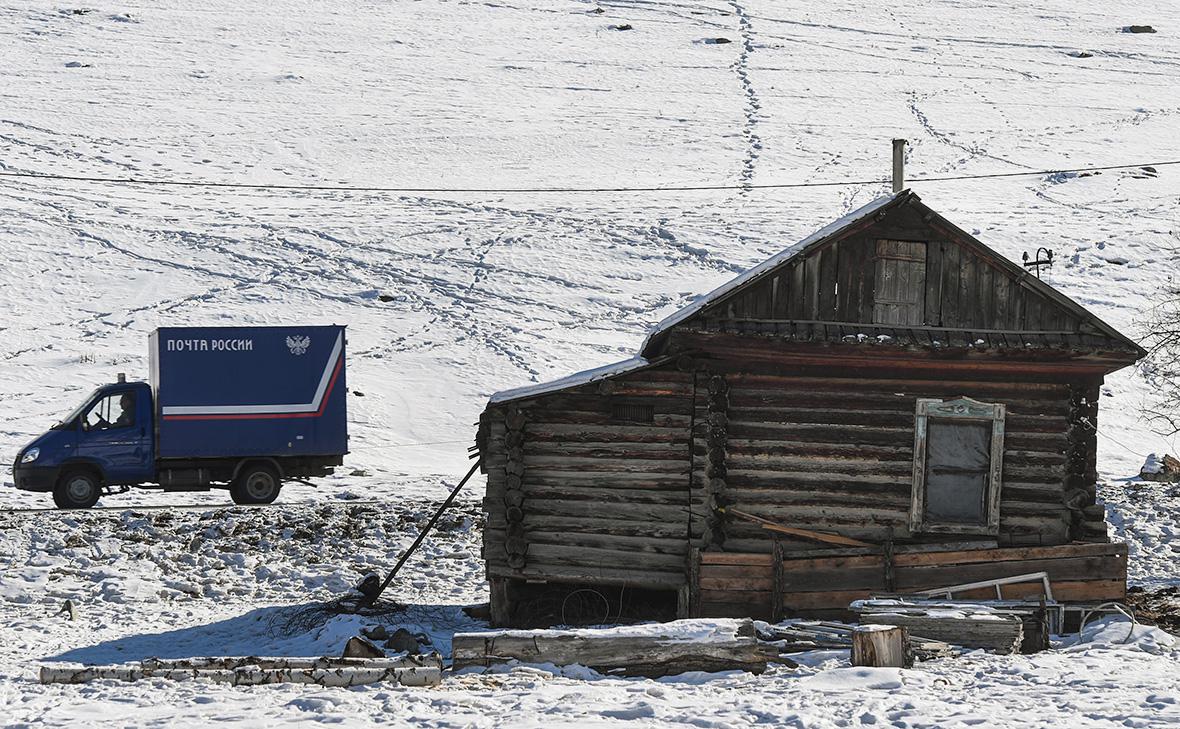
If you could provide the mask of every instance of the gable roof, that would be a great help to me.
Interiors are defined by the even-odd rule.
[[[1140,358],[1147,354],[1144,349],[1079,304],[1028,272],[1025,268],[996,252],[922,203],[916,194],[907,189],[893,194],[882,196],[842,217],[725,283],[659,322],[648,334],[639,350],[641,356],[650,357],[659,353],[663,339],[670,330],[693,319],[710,307],[732,297],[768,276],[780,271],[785,265],[819,247],[855,233],[892,209],[910,204],[920,211],[925,219],[937,221],[938,225],[952,233],[959,243],[987,255],[992,264],[1005,271],[1025,285],[1123,347],[1137,353]]]
[[[618,376],[660,364],[669,358],[660,352],[663,340],[671,330],[692,320],[710,307],[735,295],[780,270],[783,266],[815,249],[865,228],[890,210],[905,205],[915,205],[926,220],[936,221],[939,227],[951,233],[958,242],[986,255],[993,264],[1092,328],[1102,337],[1141,357],[1147,354],[1144,349],[1071,299],[1031,274],[1020,265],[1001,255],[929,208],[910,189],[880,197],[838,219],[718,287],[662,320],[648,333],[637,355],[629,359],[577,373],[552,381],[496,392],[491,396],[489,404],[500,404],[563,390]],[[1016,343],[1021,348],[1035,346],[1026,338]],[[864,341],[865,335],[852,336],[851,341]],[[840,336],[837,340],[850,341],[848,336]],[[906,343],[902,336],[897,343]],[[913,344],[921,344],[915,337]],[[1030,332],[1035,335],[1046,333]]]
[[[648,353],[655,339],[673,327],[684,322],[713,304],[759,280],[812,247],[839,235],[856,224],[869,218],[894,204],[907,194],[913,194],[906,191],[880,197],[834,221],[761,263],[756,265],[734,278],[695,300],[690,304],[658,322],[648,334],[640,348],[640,353]]]

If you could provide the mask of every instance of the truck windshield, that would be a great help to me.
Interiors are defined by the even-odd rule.
[[[87,407],[92,404],[102,389],[93,390],[82,402],[82,403],[73,410],[66,416],[51,427],[52,430],[56,430],[63,429],[76,420]]]

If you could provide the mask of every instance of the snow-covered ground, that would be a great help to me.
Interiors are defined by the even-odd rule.
[[[265,191],[32,181],[0,177],[0,462],[117,372],[146,377],[146,334],[159,325],[313,322],[349,325],[352,455],[338,476],[284,493],[282,509],[0,516],[0,723],[202,723],[214,719],[261,725],[300,720],[449,725],[642,723],[704,726],[897,724],[1160,725],[1177,722],[1176,653],[1096,646],[1028,658],[972,657],[890,676],[831,671],[839,657],[799,673],[581,682],[530,671],[449,679],[439,690],[230,689],[186,684],[41,688],[32,682],[34,659],[195,652],[323,650],[354,626],[340,625],[319,636],[273,636],[248,616],[333,595],[363,570],[391,563],[429,507],[464,470],[474,423],[488,394],[630,357],[653,322],[887,189],[882,185],[739,191],[479,194]],[[0,5],[0,170],[236,182],[430,188],[598,187],[839,181],[886,178],[891,137],[910,139],[909,175],[945,176],[1180,159],[1180,12],[1170,2],[804,2],[800,0],[531,0],[314,3],[306,0],[59,4],[13,0]],[[1135,338],[1170,280],[1180,236],[1180,165],[1144,170],[913,184],[927,203],[1013,260],[1044,245],[1057,255],[1047,280]],[[1115,534],[1131,543],[1133,580],[1149,585],[1179,581],[1180,492],[1169,486],[1129,482],[1149,452],[1178,452],[1176,440],[1153,435],[1138,413],[1154,390],[1147,372],[1132,369],[1107,379],[1100,418],[1100,468]],[[464,623],[457,606],[484,598],[476,525],[454,524],[397,589],[439,636]],[[140,492],[103,500],[105,505],[224,504],[223,493],[169,496]],[[49,499],[0,487],[0,508],[46,506]],[[80,622],[52,617],[66,596],[79,602]],[[481,485],[473,482],[461,509],[472,520]],[[1157,34],[1121,33],[1130,24],[1153,24]],[[389,502],[377,511],[355,499]]]
[[[195,726],[214,722],[253,726],[342,723],[348,726],[409,725],[446,727],[657,726],[712,727],[772,726],[841,727],[879,724],[900,727],[1003,725],[1079,727],[1165,727],[1180,723],[1180,641],[1157,630],[1140,628],[1128,645],[1129,624],[1122,622],[1088,630],[1082,643],[1027,657],[1004,657],[978,653],[919,665],[914,670],[849,668],[847,651],[819,651],[798,655],[800,670],[774,667],[762,677],[740,673],[690,674],[657,680],[604,678],[585,669],[523,666],[484,673],[467,669],[426,690],[378,685],[349,689],[288,685],[237,688],[197,681],[98,682],[81,686],[36,684],[36,666],[59,661],[110,664],[143,659],[215,655],[334,655],[372,619],[345,615],[307,629],[296,618],[302,607],[337,596],[366,571],[391,563],[430,515],[426,503],[396,506],[340,505],[145,512],[56,513],[0,517],[3,625],[0,629],[0,724],[6,727],[75,726]],[[453,631],[482,629],[460,609],[486,598],[478,547],[478,510],[467,505],[445,519],[395,587],[395,597],[409,606],[385,623],[429,636],[445,656]],[[57,613],[67,598],[77,605],[78,620]]]

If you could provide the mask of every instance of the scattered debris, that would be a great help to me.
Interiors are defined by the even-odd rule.
[[[1024,617],[1013,610],[1001,610],[983,603],[945,602],[940,603],[889,599],[858,600],[849,607],[858,614],[862,625],[890,625],[908,628],[911,632],[951,644],[971,648],[981,648],[1000,654],[1020,653],[1024,640]]]
[[[1126,602],[1134,611],[1136,618],[1143,623],[1153,624],[1175,635],[1180,635],[1180,586],[1173,585],[1150,591],[1138,586],[1127,588]]]
[[[360,582],[355,585],[354,589],[367,599],[375,596],[380,592],[381,580],[377,574],[371,572],[364,575]]]
[[[69,621],[77,621],[79,618],[78,612],[72,599],[66,599],[62,607],[57,614],[58,615],[66,614]]]
[[[1175,482],[1180,481],[1180,460],[1167,454],[1161,458],[1155,453],[1151,453],[1147,457],[1139,475],[1142,480],[1160,482]]]
[[[633,29],[632,25],[628,24],[617,24],[608,26],[610,29],[618,31],[628,31]]]
[[[490,621],[491,615],[490,603],[487,602],[468,606],[462,608],[463,613],[472,618],[478,620]]]
[[[773,643],[780,652],[787,653],[826,649],[847,650],[852,649],[852,633],[856,627],[837,622],[794,620],[774,625],[759,622],[755,623],[759,639]],[[954,656],[958,652],[956,648],[947,643],[909,634],[911,652],[916,659],[923,661]]]
[[[387,640],[390,636],[386,627],[382,625],[378,625],[372,627],[362,628],[360,632],[363,637],[371,641],[377,642]]]
[[[187,680],[197,678],[234,685],[256,685],[286,683],[315,684],[327,687],[344,687],[389,682],[410,686],[436,685],[441,682],[442,660],[438,653],[428,655],[370,659],[330,658],[270,658],[248,657],[204,658],[171,660],[149,659],[140,663],[108,666],[41,666],[40,681],[44,684],[59,683],[76,684],[105,679],[132,681],[151,679]]]
[[[851,664],[855,666],[911,668],[913,664],[913,657],[910,647],[907,628],[887,625],[861,625],[852,631]]]
[[[1151,25],[1131,25],[1123,27],[1123,32],[1136,34],[1153,33],[1157,32]]]
[[[385,648],[396,653],[405,653],[411,655],[418,655],[421,651],[420,642],[419,638],[404,628],[400,628],[391,635],[387,637],[385,644]]]
[[[347,641],[342,656],[344,658],[380,658],[385,657],[384,651],[368,639],[360,636],[354,636]]]
[[[571,630],[513,630],[455,634],[451,643],[454,670],[472,666],[486,667],[514,660],[526,663],[548,663],[559,666],[582,664],[602,674],[657,677],[695,671],[743,670],[758,673],[765,671],[768,661],[795,664],[779,656],[777,649],[758,642],[751,619],[727,619],[705,620],[690,619],[658,624]]]

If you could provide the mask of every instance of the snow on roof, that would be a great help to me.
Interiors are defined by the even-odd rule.
[[[898,193],[894,193],[880,197],[834,221],[768,259],[725,283],[659,322],[650,332],[640,348],[640,352],[645,352],[654,338],[668,329],[684,321],[709,305],[795,256],[808,246],[828,237],[853,224],[873,214],[896,199],[899,195],[908,194],[908,189]]]
[[[640,356],[636,356],[629,359],[580,372],[555,380],[496,392],[490,397],[489,404],[493,404],[540,395],[586,384],[636,370],[651,364],[648,360]]]

